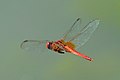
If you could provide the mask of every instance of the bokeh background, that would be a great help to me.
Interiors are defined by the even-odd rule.
[[[120,1],[118,0],[0,0],[0,80],[120,80],[120,25]],[[64,32],[68,30],[73,23],[79,16],[82,20],[82,25],[86,24],[90,21],[94,19],[100,19],[100,23],[98,28],[93,35],[89,41],[84,46],[80,48],[80,52],[85,54],[93,58],[94,58],[94,62],[90,62],[86,60],[71,54],[67,53],[63,56],[48,50],[44,52],[36,53],[30,53],[21,49],[20,46],[21,42],[26,39],[49,40],[57,40],[59,39],[63,36]]]

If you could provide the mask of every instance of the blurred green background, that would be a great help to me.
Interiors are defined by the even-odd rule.
[[[120,44],[120,1],[118,0],[0,0],[0,80],[120,80]],[[100,19],[100,25],[86,45],[81,48],[80,52],[85,54],[93,58],[94,58],[94,62],[90,62],[86,60],[71,54],[67,53],[63,56],[62,56],[51,51],[47,50],[45,52],[35,53],[30,53],[26,51],[23,51],[20,47],[21,42],[26,39],[30,39],[45,40],[47,39],[52,40],[57,40],[61,38],[63,36],[64,32],[68,30],[72,24],[79,16],[82,20],[84,26],[86,24],[90,21],[94,19]]]

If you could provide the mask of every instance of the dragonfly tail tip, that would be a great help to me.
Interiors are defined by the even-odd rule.
[[[92,59],[89,61],[93,62],[95,60]]]

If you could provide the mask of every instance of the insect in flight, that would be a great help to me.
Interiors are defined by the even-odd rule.
[[[80,30],[80,26],[77,24],[81,22],[81,20],[79,17],[73,24],[70,28],[65,34],[64,37],[59,40],[54,41],[44,40],[26,40],[22,42],[21,47],[22,48],[26,50],[41,50],[45,48],[46,45],[46,48],[59,53],[62,54],[64,54],[66,52],[74,54],[83,58],[90,61],[93,61],[93,59],[89,57],[84,54],[81,53],[77,51],[78,48],[82,46],[88,41],[92,34],[96,29],[98,27],[99,21],[100,20],[94,20],[90,22],[84,27],[81,29]]]

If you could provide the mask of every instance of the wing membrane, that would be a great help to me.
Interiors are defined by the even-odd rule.
[[[46,49],[45,45],[46,47],[46,42],[48,42],[48,40],[42,40],[44,41],[40,40],[42,41],[36,40],[27,40],[23,41],[20,47],[25,50],[27,50],[33,52],[41,52]]]
[[[65,41],[70,41],[73,37],[74,35],[75,37],[76,33],[77,35],[80,30],[80,26],[81,20],[79,17],[73,24],[69,30],[67,31],[62,39]]]
[[[85,27],[81,28],[80,24],[81,22],[80,18],[78,18],[71,27],[66,33],[64,37],[63,38],[64,41],[67,42],[72,41],[76,46],[76,48],[83,46],[89,39],[92,34],[96,29],[98,27],[99,21],[100,20],[94,20],[88,23]]]
[[[79,33],[72,38],[71,38],[70,42],[71,40],[77,47],[76,48],[83,46],[90,38],[92,34],[96,29],[98,27],[99,21],[100,20],[94,20],[90,22],[79,32]]]

